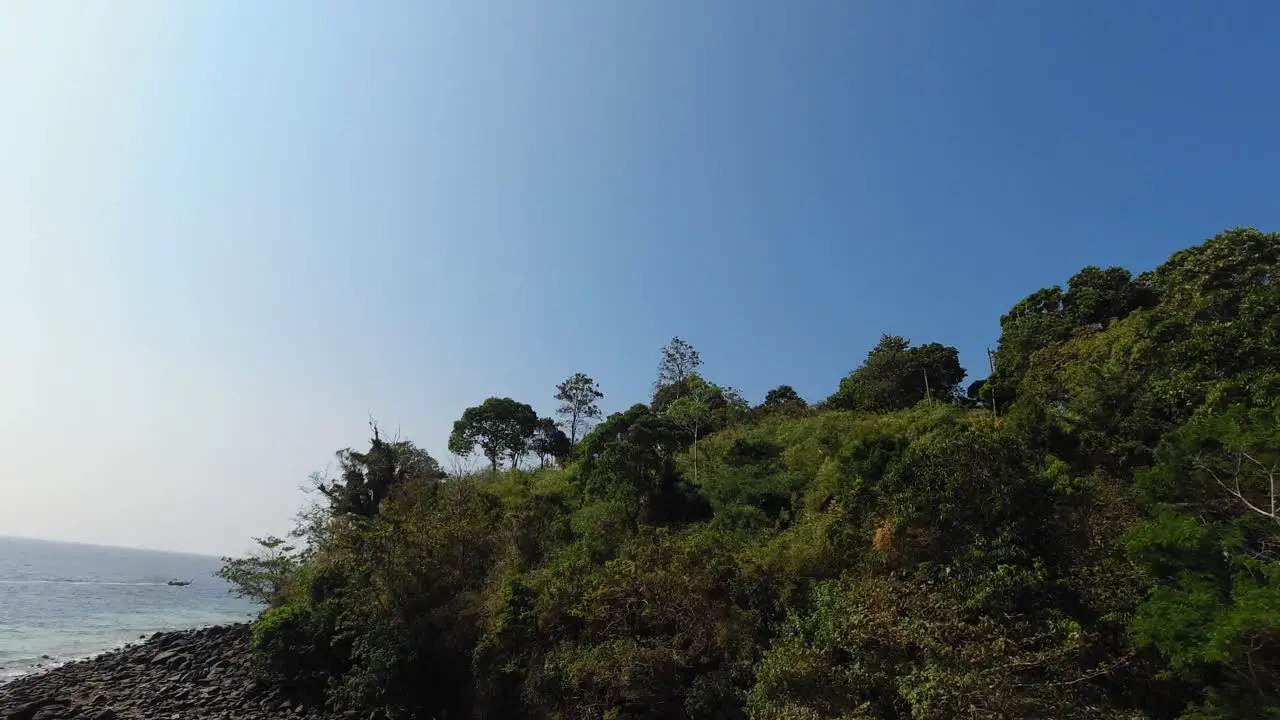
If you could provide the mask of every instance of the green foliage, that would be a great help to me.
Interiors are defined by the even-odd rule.
[[[586,498],[609,499],[625,504],[635,518],[658,522],[694,516],[700,512],[699,504],[692,490],[677,471],[675,457],[689,442],[685,428],[666,415],[656,413],[647,406],[637,404],[625,412],[612,415],[594,429],[580,444],[580,487]]]
[[[307,611],[291,605],[283,605],[268,609],[253,627],[253,645],[256,652],[269,658],[274,661],[282,659],[300,645],[305,637],[308,615]]]
[[[224,557],[216,575],[232,586],[232,591],[239,597],[251,599],[264,604],[271,604],[279,601],[286,586],[297,570],[301,561],[301,556],[296,547],[277,537],[271,536],[264,538],[253,538],[258,547],[248,557],[238,558]]]
[[[863,365],[841,381],[839,389],[825,403],[833,409],[868,411],[888,411],[908,408],[926,398],[949,402],[956,396],[958,387],[966,373],[960,366],[957,349],[933,343],[911,348],[909,341],[899,336],[884,335],[869,353]]]
[[[317,620],[307,606],[285,604],[268,609],[253,626],[253,654],[255,663],[262,673],[282,684],[295,695],[319,699],[332,672],[340,670],[326,634],[316,632]]]
[[[572,442],[557,425],[554,420],[547,418],[539,418],[533,435],[528,446],[532,452],[539,457],[540,466],[545,467],[549,458],[562,462],[568,460],[572,452]]]
[[[1274,281],[1280,237],[1239,228],[1219,235],[1137,278],[1121,268],[1089,268],[1016,304],[1003,318],[995,373],[957,395],[963,375],[955,349],[886,335],[824,405],[810,409],[791,387],[779,386],[751,409],[738,392],[700,377],[698,352],[677,337],[664,349],[654,396],[581,432],[597,415],[595,382],[579,373],[557,387],[567,435],[521,402],[492,398],[463,414],[449,442],[455,453],[481,448],[495,471],[441,482],[435,461],[409,443],[374,440],[369,453],[343,452],[343,479],[321,486],[330,501],[304,523],[305,556],[269,538],[260,557],[226,562],[222,576],[272,606],[254,628],[257,665],[278,684],[356,711],[381,703],[417,717],[829,719],[872,718],[1280,718],[1280,422],[1280,294]],[[530,451],[545,461],[527,472],[515,466]]]
[[[1055,303],[1044,301],[1023,300],[1003,319],[996,381],[1004,391],[1019,396],[1009,414],[1082,468],[1103,467],[1125,475],[1150,463],[1164,433],[1187,421],[1202,405],[1217,408],[1271,404],[1280,388],[1280,288],[1271,280],[1280,265],[1280,235],[1237,229],[1219,235],[1200,246],[1176,253],[1167,263],[1127,285],[1119,281],[1120,272],[1087,269],[1071,279],[1071,289]]]
[[[721,392],[719,388],[703,380],[696,374],[685,380],[682,396],[667,404],[664,411],[665,416],[691,433],[696,438],[700,426],[703,430],[712,422],[712,401]]]
[[[808,403],[789,385],[781,385],[766,393],[764,400],[756,409],[759,414],[766,416],[774,414],[789,416],[801,416],[808,410]]]
[[[1011,396],[1013,387],[1026,373],[1036,352],[1068,339],[1078,332],[1101,329],[1139,309],[1152,306],[1156,299],[1155,293],[1145,278],[1135,281],[1126,269],[1115,267],[1101,269],[1090,265],[1069,279],[1067,292],[1056,286],[1036,291],[1015,305],[1001,320],[1001,337],[996,359],[997,379],[1007,396]]]
[[[695,372],[687,376],[679,383],[663,387],[658,390],[650,407],[654,411],[662,414],[684,429],[691,439],[695,436],[745,423],[750,418],[750,405],[735,388],[710,383]]]
[[[478,446],[485,457],[490,460],[492,468],[496,473],[500,459],[510,459],[513,468],[518,466],[519,459],[529,452],[531,443],[539,427],[539,420],[534,410],[528,405],[509,398],[489,398],[480,405],[466,409],[460,419],[455,422],[448,443],[450,452],[464,456],[471,454]]]
[[[657,387],[679,386],[700,367],[702,363],[699,353],[692,345],[678,337],[673,337],[669,343],[663,347],[661,352],[662,356],[658,369]]]
[[[794,614],[760,666],[750,697],[751,718],[814,718],[1123,718],[1136,716],[1124,708],[1106,708],[1100,689],[1085,682],[1090,674],[1108,669],[1092,665],[1086,650],[1090,640],[1074,622],[1038,622],[1017,618],[971,617],[952,588],[932,589],[896,580],[848,577],[816,586],[810,611]]]
[[[1258,715],[1280,708],[1280,555],[1280,521],[1276,514],[1276,482],[1280,477],[1280,425],[1272,408],[1248,410],[1238,406],[1226,414],[1202,414],[1171,435],[1160,454],[1160,463],[1143,475],[1141,487],[1155,502],[1152,518],[1136,525],[1124,536],[1129,557],[1147,567],[1158,582],[1149,596],[1137,608],[1130,630],[1137,644],[1154,648],[1167,658],[1172,669],[1192,680],[1216,675],[1211,669],[1222,668],[1228,672],[1210,683],[1211,696],[1203,702],[1225,717]]]
[[[562,403],[557,411],[563,426],[569,430],[569,443],[571,447],[590,429],[590,423],[602,416],[597,402],[604,397],[597,383],[590,377],[580,371],[556,386],[557,392],[554,398]]]
[[[461,713],[469,706],[471,686],[470,659],[478,635],[474,617],[484,579],[503,548],[500,500],[469,481],[442,484],[415,482],[402,487],[369,524],[340,524],[315,551],[308,572],[299,575],[286,594],[286,609],[259,622],[260,635],[274,644],[262,645],[268,666],[281,668],[293,663],[326,668],[323,689],[334,703],[352,708],[385,703],[430,713]],[[300,657],[294,659],[275,657],[289,647]],[[437,681],[424,685],[416,680],[428,673]]]
[[[341,471],[338,479],[332,481],[318,475],[312,477],[316,489],[329,500],[332,511],[338,514],[349,514],[368,517],[376,513],[381,503],[396,487],[413,480],[434,481],[446,477],[439,464],[430,454],[408,441],[400,440],[389,442],[382,439],[376,424],[368,453],[359,453],[349,448],[339,451],[337,457]]]
[[[735,538],[703,527],[678,534],[648,529],[624,541],[615,557],[597,565],[572,550],[518,581],[508,580],[502,585],[487,647],[524,647],[520,660],[505,670],[526,702],[552,716],[571,718],[624,717],[713,717],[742,702],[756,656],[761,619],[750,602],[759,590],[756,577],[734,557]]]

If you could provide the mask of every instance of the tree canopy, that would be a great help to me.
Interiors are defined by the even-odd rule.
[[[509,459],[513,468],[518,466],[520,459],[530,451],[530,444],[539,428],[538,417],[532,407],[509,398],[489,398],[480,405],[466,409],[460,419],[455,422],[449,440],[449,451],[459,455],[469,455],[478,447],[484,456],[490,460],[492,470],[497,471],[500,460]]]
[[[569,443],[572,447],[589,430],[591,422],[602,417],[598,403],[604,396],[595,381],[584,373],[578,372],[557,385],[555,399],[562,402],[556,412],[561,418],[562,426],[568,430]]]
[[[685,393],[687,380],[696,373],[702,362],[699,352],[688,342],[678,337],[674,337],[661,349],[661,359],[658,366],[658,377],[655,383],[653,403],[654,407],[660,410],[667,404]]]
[[[807,402],[789,385],[781,385],[767,392],[763,402],[758,406],[759,410],[765,413],[776,413],[788,415],[796,415],[804,413],[808,407]]]
[[[445,474],[436,460],[428,453],[407,440],[385,441],[375,424],[369,450],[363,453],[347,448],[336,453],[340,471],[338,479],[331,480],[319,475],[313,476],[314,487],[328,499],[334,513],[372,516],[394,488],[414,480],[432,481],[443,478]]]
[[[870,352],[862,365],[841,381],[839,389],[827,400],[827,405],[836,409],[871,411],[883,411],[905,409],[927,398],[948,403],[955,397],[959,385],[967,372],[960,366],[958,349],[935,343],[912,347],[909,341],[900,336],[884,335]]]
[[[541,465],[545,467],[549,458],[565,462],[570,456],[573,446],[569,438],[564,433],[552,418],[539,418],[530,445],[531,451],[538,456]]]

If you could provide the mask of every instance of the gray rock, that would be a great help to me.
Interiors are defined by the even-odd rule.
[[[167,650],[156,653],[150,660],[150,664],[166,664],[173,658],[179,656],[179,651],[175,650]]]
[[[0,686],[0,720],[149,720],[176,716],[188,720],[220,718],[245,720],[366,720],[370,710],[344,713],[336,709],[323,710],[300,703],[282,689],[257,677],[250,662],[250,628],[245,624],[182,632],[157,634],[130,647],[18,679]]]
[[[69,710],[65,706],[59,705],[48,705],[38,711],[32,716],[32,720],[60,720],[68,716]]]
[[[6,720],[33,720],[38,712],[55,702],[55,698],[51,697],[46,697],[34,701],[11,712],[6,716]]]

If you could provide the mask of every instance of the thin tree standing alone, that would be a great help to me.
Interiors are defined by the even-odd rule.
[[[562,417],[561,424],[568,432],[571,447],[575,447],[579,439],[585,435],[592,421],[603,417],[597,403],[604,396],[594,379],[579,371],[557,386],[556,399],[563,402],[556,413]]]

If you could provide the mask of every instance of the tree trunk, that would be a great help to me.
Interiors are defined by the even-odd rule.
[[[694,484],[697,485],[697,469],[698,454],[697,450],[698,430],[696,422],[694,428],[693,454]]]

